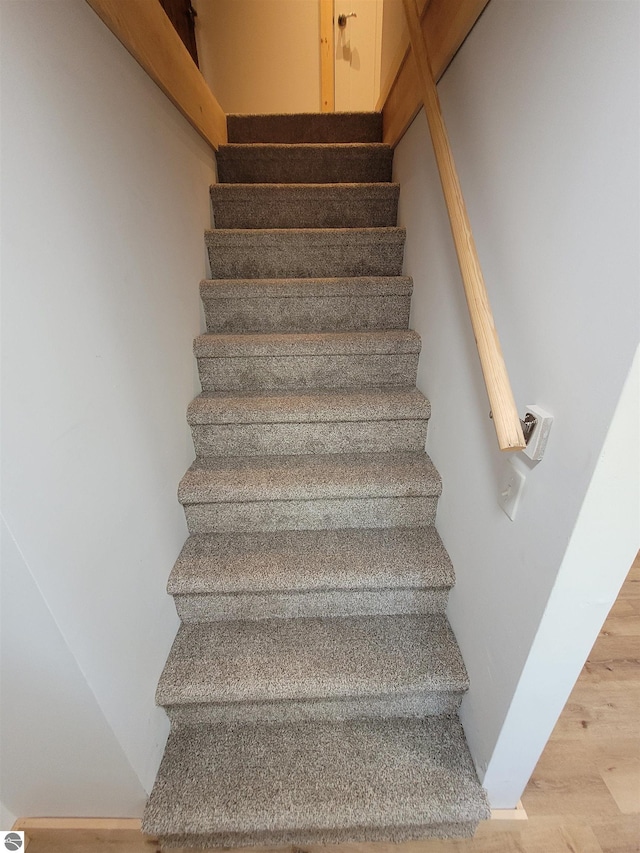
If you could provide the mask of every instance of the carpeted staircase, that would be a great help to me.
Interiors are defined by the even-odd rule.
[[[229,116],[229,140],[218,152],[219,183],[210,189],[215,229],[206,233],[212,278],[200,284],[208,331],[194,345],[203,391],[187,410],[197,457],[178,487],[190,534],[168,581],[182,623],[158,685],[157,700],[171,718],[171,733],[143,821],[144,832],[160,837],[165,846],[240,846],[467,836],[489,812],[456,713],[469,679],[444,613],[454,579],[452,565],[433,525],[442,482],[424,449],[430,406],[415,386],[420,339],[408,326],[412,281],[402,275],[404,230],[395,226],[399,187],[391,182],[392,150],[381,143],[381,118],[377,113],[296,116]]]

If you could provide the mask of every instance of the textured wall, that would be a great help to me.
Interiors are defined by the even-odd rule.
[[[518,464],[528,478],[518,517],[511,523],[496,503],[506,459],[497,446],[424,115],[418,116],[395,152],[395,174],[401,182],[400,223],[408,227],[405,270],[415,278],[411,324],[424,338],[417,384],[434,405],[427,447],[444,479],[437,525],[454,562],[458,579],[449,610],[471,677],[471,689],[461,713],[478,768],[483,775],[492,758],[507,712],[516,694],[537,631],[564,562],[571,538],[639,339],[638,186],[638,7],[637,3],[559,2],[516,3],[493,0],[445,74],[439,92],[518,406],[538,404],[556,416],[546,456],[537,466],[520,456]],[[600,595],[599,608],[612,600],[632,559],[637,533],[625,523],[616,535],[624,537],[626,558],[614,565],[602,565],[596,530],[592,528],[591,566],[584,565],[585,575],[609,574],[608,596]],[[520,737],[537,745],[525,760],[534,762],[550,722],[533,706],[510,745]],[[557,678],[558,712],[583,662],[577,651]],[[514,805],[523,773],[506,787],[492,789],[494,806]],[[627,483],[615,494],[624,503],[638,478],[631,456]],[[597,618],[589,623],[579,645],[585,655],[597,632]],[[575,608],[593,606],[588,584],[576,592]],[[556,632],[542,647],[551,665],[550,648],[564,641]],[[504,768],[492,767],[492,780],[502,779]]]
[[[3,638],[2,770],[10,758],[22,762],[21,773],[2,776],[2,801],[17,815],[136,814],[153,779],[169,725],[154,704],[154,689],[178,621],[171,600],[165,593],[166,577],[187,533],[182,511],[176,499],[177,482],[194,456],[184,410],[198,388],[191,346],[201,327],[198,282],[205,272],[203,230],[209,221],[208,185],[214,176],[213,154],[83,0],[25,0],[2,3],[2,394],[2,511],[9,534],[6,584],[13,614],[27,611],[28,645],[15,647],[15,637]],[[14,691],[24,698],[12,705]],[[20,713],[29,696],[29,713]]]

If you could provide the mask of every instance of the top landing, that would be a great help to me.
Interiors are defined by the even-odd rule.
[[[346,113],[271,114],[265,115],[244,115],[230,114],[227,118],[229,143],[273,143],[288,144],[311,143],[378,143],[382,141],[382,113]]]

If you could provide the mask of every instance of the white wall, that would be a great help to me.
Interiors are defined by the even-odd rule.
[[[16,819],[16,815],[13,814],[4,804],[5,803],[0,802],[0,826],[4,829],[11,829]]]
[[[568,546],[591,555],[585,576],[611,579],[600,604],[612,600],[638,545],[637,528],[619,531],[626,559],[616,552],[614,564],[602,565],[599,548],[588,546],[598,531],[581,527],[571,539],[639,340],[638,189],[638,5],[632,2],[551,2],[521,3],[493,0],[444,76],[439,91],[518,405],[536,403],[556,416],[546,456],[538,466],[519,461],[528,478],[518,518],[512,523],[496,504],[505,457],[498,452],[424,116],[421,112],[396,150],[395,175],[401,182],[400,221],[408,227],[405,270],[415,278],[411,323],[424,336],[418,383],[434,405],[427,447],[445,482],[436,522],[458,572],[449,612],[473,685],[461,708],[464,725],[481,777],[492,762],[490,795],[494,806],[513,806],[521,791],[527,768],[516,778],[492,760],[507,713],[523,683],[526,663],[563,561],[572,561]],[[566,698],[605,611],[602,606],[596,619],[590,620],[558,680],[554,714]],[[550,719],[539,720],[533,707],[517,732],[539,748]],[[546,652],[567,642],[550,619],[551,635],[535,640]],[[574,590],[573,607],[588,606],[591,584]],[[622,499],[637,481],[637,470],[628,466],[628,487],[612,497]],[[532,677],[540,679],[542,657],[537,657]],[[536,756],[528,754],[529,773]]]
[[[85,816],[102,815],[135,816],[141,813],[146,796],[140,781],[134,772],[52,615],[10,533],[2,524],[2,592],[0,616],[2,621],[2,651],[1,655],[2,707],[0,790],[20,815],[58,815]],[[13,821],[1,824],[1,828],[10,828]]]
[[[517,790],[524,788],[567,699],[568,695],[627,574],[630,563],[640,542],[640,446],[638,439],[640,420],[640,353],[639,349],[626,382],[593,477],[508,713],[483,781],[497,803],[509,803]]]
[[[228,113],[288,113],[320,111],[320,37],[319,0],[204,0],[193,0],[197,11],[196,30],[200,69],[223,109]]]
[[[3,620],[2,748],[23,761],[22,773],[3,776],[1,799],[17,815],[140,814],[144,790],[150,788],[169,728],[163,711],[154,707],[154,689],[178,623],[164,584],[187,532],[176,492],[178,481],[194,455],[184,411],[198,388],[191,346],[201,327],[198,282],[205,272],[203,229],[209,224],[208,184],[215,178],[212,152],[82,0],[2,2],[2,360],[3,378],[2,511],[10,537],[5,569],[11,619]],[[24,611],[28,645],[15,644],[15,619]],[[11,693],[23,697],[11,711]]]

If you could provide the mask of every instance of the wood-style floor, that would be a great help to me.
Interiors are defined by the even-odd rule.
[[[474,840],[416,842],[397,845],[371,844],[304,848],[311,853],[481,853],[635,853],[640,850],[640,559],[638,555],[522,798],[528,821],[495,820],[481,824]],[[125,821],[121,830],[90,828],[72,830],[44,826],[27,829],[30,837],[29,853],[155,853],[159,847],[152,841],[144,839]],[[299,853],[288,848],[282,853]]]

